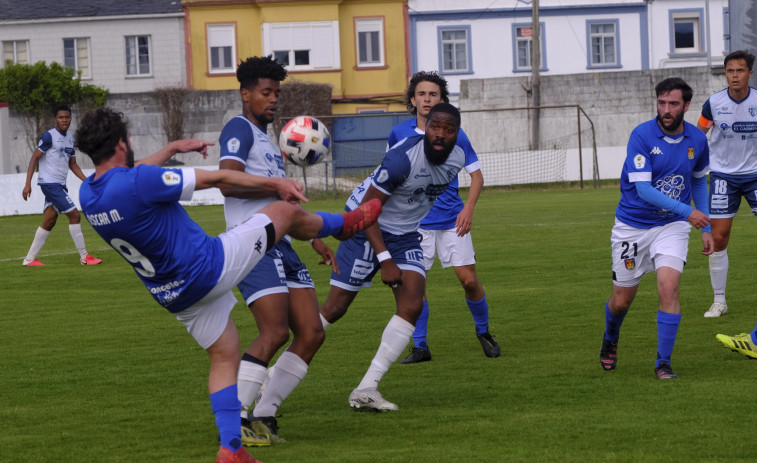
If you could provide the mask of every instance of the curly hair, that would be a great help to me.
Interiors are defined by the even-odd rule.
[[[96,166],[114,156],[116,146],[120,140],[128,141],[128,123],[123,114],[108,108],[102,108],[86,113],[79,123],[75,135],[75,147],[88,155]]]
[[[259,79],[266,78],[281,82],[287,77],[287,70],[272,57],[272,54],[264,57],[250,57],[242,61],[239,65],[236,72],[237,79],[240,84],[240,90],[246,88],[251,88],[257,85]]]
[[[449,92],[447,86],[447,81],[435,71],[428,72],[424,71],[421,71],[414,74],[411,78],[405,94],[405,104],[409,111],[413,116],[417,115],[417,108],[413,105],[411,100],[414,96],[416,87],[420,82],[429,82],[437,84],[439,86],[441,99],[442,102],[449,102]]]
[[[71,107],[66,104],[59,104],[54,107],[52,115],[53,114],[54,117],[57,117],[58,112],[63,111],[68,111],[70,115],[71,113],[72,115]]]

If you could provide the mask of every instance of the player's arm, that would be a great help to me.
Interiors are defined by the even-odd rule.
[[[149,165],[161,166],[169,159],[176,154],[180,153],[197,152],[203,155],[203,158],[207,158],[207,146],[214,146],[214,143],[196,139],[185,139],[183,140],[177,140],[170,143],[164,148],[150,156],[135,163],[135,166],[144,164]]]
[[[661,209],[664,209],[685,217],[694,226],[699,229],[708,226],[709,222],[708,216],[690,205],[681,202],[669,197],[652,186],[651,181],[636,181],[634,184],[639,197],[645,201]]]
[[[711,127],[712,127],[714,118],[712,114],[712,111],[709,98],[702,107],[702,111],[699,118],[697,122],[697,126],[703,133],[707,134]]]
[[[469,189],[468,197],[466,201],[463,209],[457,217],[456,222],[456,230],[458,236],[463,236],[469,232],[470,232],[472,225],[474,208],[481,193],[484,183],[483,175],[480,169],[469,173],[471,178],[471,183]]]
[[[230,185],[219,186],[222,195],[226,197],[232,197],[250,199],[274,196],[276,196],[275,191],[265,190],[257,190],[257,191],[246,188],[235,187]],[[219,170],[229,170],[241,172],[245,172],[245,164],[239,161],[232,159],[222,159],[219,163]]]
[[[256,193],[267,192],[269,196],[277,196],[286,201],[298,201],[309,202],[303,193],[304,188],[301,184],[293,180],[285,178],[272,178],[252,175],[242,172],[226,169],[221,169],[214,171],[209,171],[202,169],[195,169],[195,190],[199,190],[211,188],[226,188],[237,189],[242,192],[247,191]]]
[[[383,238],[379,224],[377,222],[365,230],[364,232],[368,241],[371,245],[380,262],[381,274],[382,282],[391,287],[395,287],[402,284],[402,272],[390,256]],[[389,195],[381,191],[372,184],[366,192],[363,198],[362,203],[378,198],[383,205],[389,197]]]
[[[692,179],[692,198],[696,208],[693,212],[700,212],[703,216],[709,220],[709,199],[706,175],[702,172],[701,176],[694,176]],[[711,227],[709,223],[705,226],[701,227],[702,235],[703,250],[701,251],[703,255],[709,255],[713,253],[714,249],[714,240],[711,233]]]
[[[71,156],[69,159],[69,169],[73,172],[76,177],[83,181],[87,178],[86,177],[76,161],[76,160],[75,156]]]
[[[30,197],[32,186],[31,188],[31,183],[33,175],[37,169],[39,161],[44,154],[38,147],[33,153],[28,167],[26,180],[25,185],[22,191],[22,196],[25,201]]]

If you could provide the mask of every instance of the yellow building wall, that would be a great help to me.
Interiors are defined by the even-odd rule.
[[[400,98],[406,88],[408,74],[405,8],[406,0],[352,0],[280,1],[250,2],[230,1],[184,0],[182,4],[188,13],[187,26],[188,48],[190,52],[190,84],[192,88],[204,90],[217,90],[238,89],[238,83],[234,74],[209,75],[206,25],[211,24],[236,24],[236,63],[250,56],[259,56],[263,53],[262,36],[262,23],[279,22],[339,21],[340,69],[324,71],[304,71],[290,72],[286,82],[293,80],[331,84],[334,103],[332,110],[335,114],[353,113],[368,110],[405,111],[405,106],[399,103],[389,103],[383,100]],[[355,18],[382,18],[384,23],[385,66],[373,69],[357,69]],[[379,102],[364,102],[372,98],[381,98]]]

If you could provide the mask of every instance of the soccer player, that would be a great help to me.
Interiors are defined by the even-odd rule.
[[[69,232],[79,253],[81,265],[96,265],[103,261],[88,254],[81,228],[81,215],[69,195],[66,185],[67,174],[69,169],[80,179],[84,180],[85,176],[76,161],[73,135],[68,132],[71,122],[71,109],[66,105],[59,105],[54,111],[55,127],[42,134],[30,161],[22,194],[24,200],[28,200],[32,191],[31,183],[33,175],[39,165],[38,183],[45,197],[43,208],[43,220],[36,232],[32,245],[22,263],[23,266],[32,267],[45,265],[36,258],[57,221],[58,214],[66,214],[69,221]]]
[[[702,132],[683,120],[692,98],[692,90],[686,82],[679,78],[667,78],[655,86],[657,98],[657,117],[638,126],[632,131],[627,148],[627,155],[621,174],[621,195],[611,236],[613,281],[611,297],[605,305],[606,328],[603,336],[600,353],[601,366],[606,370],[614,370],[617,362],[617,347],[621,325],[638,289],[642,275],[655,270],[659,300],[657,316],[658,342],[655,372],[658,379],[673,379],[677,377],[671,366],[671,357],[681,317],[679,294],[680,279],[687,257],[691,225],[702,230],[703,255],[712,254],[713,240],[709,227],[706,177],[709,151],[706,138]],[[690,205],[693,197],[697,210]]]
[[[108,109],[100,109],[83,117],[76,134],[77,147],[91,157],[95,165],[95,173],[83,182],[80,192],[83,211],[98,234],[131,264],[138,276],[157,302],[176,316],[210,357],[209,392],[221,443],[216,462],[255,462],[241,444],[240,404],[237,394],[237,375],[241,353],[238,333],[229,315],[236,302],[232,290],[276,242],[288,234],[297,239],[309,239],[331,235],[350,235],[373,223],[381,211],[378,201],[342,215],[325,213],[310,214],[296,202],[304,199],[301,184],[288,179],[261,177],[225,169],[210,171],[199,169],[169,169],[159,167],[177,152],[198,151],[205,155],[209,143],[198,140],[177,141],[151,156],[135,164],[123,115]],[[188,215],[178,201],[190,199],[194,191],[222,186],[250,193],[274,191],[283,201],[273,202],[235,227],[217,237],[208,236]]]
[[[242,406],[243,444],[256,445],[284,441],[278,434],[278,425],[275,415],[279,406],[307,374],[309,364],[325,338],[319,314],[318,302],[313,282],[306,267],[292,248],[289,237],[285,237],[274,246],[239,284],[238,288],[258,324],[259,334],[249,345],[243,354],[239,370],[239,396]],[[271,57],[250,57],[240,63],[237,70],[243,109],[241,114],[230,120],[220,134],[220,169],[234,170],[271,178],[286,178],[283,157],[266,132],[266,127],[274,120],[280,89],[280,82],[286,78],[287,70]],[[227,228],[231,229],[277,199],[275,191],[242,194],[233,188],[222,187]],[[312,240],[312,247],[328,266],[335,262],[333,252],[321,239]],[[267,377],[267,368],[275,353],[288,341],[290,327],[293,334],[292,342],[280,356]],[[259,398],[255,400],[264,382],[266,386]]]
[[[456,143],[460,125],[460,112],[449,103],[438,103],[429,112],[425,135],[417,135],[406,139],[388,151],[378,168],[353,191],[346,204],[348,211],[377,198],[385,205],[377,224],[339,245],[336,257],[341,273],[332,272],[330,292],[320,310],[325,326],[332,324],[344,315],[360,289],[370,285],[380,266],[382,282],[393,289],[397,310],[384,330],[379,348],[359,386],[350,394],[349,403],[352,408],[383,411],[398,409],[397,405],[384,399],[377,389],[379,382],[407,345],[414,330],[414,325],[422,310],[425,285],[425,270],[418,229],[421,219],[427,214],[435,198],[443,193],[465,164],[465,152]]]
[[[725,347],[730,349],[736,352],[747,356],[751,358],[757,358],[757,327],[749,333],[743,333],[739,335],[731,336],[720,334],[716,335],[716,339]]]
[[[426,272],[430,271],[437,253],[443,269],[452,266],[465,292],[465,300],[475,322],[475,332],[487,357],[499,357],[501,348],[489,332],[489,310],[484,290],[477,276],[475,265],[475,254],[470,233],[474,209],[484,183],[478,159],[465,132],[461,127],[456,143],[464,150],[466,157],[465,169],[472,178],[467,202],[463,202],[458,193],[458,178],[454,178],[447,189],[434,202],[432,208],[420,224],[421,242]],[[405,138],[424,133],[428,114],[431,108],[439,102],[448,102],[447,81],[435,72],[420,71],[412,76],[405,96],[408,109],[415,117],[395,126],[389,136],[387,149]],[[406,364],[432,360],[427,340],[427,331],[429,312],[428,299],[424,293],[423,310],[415,325],[413,336],[413,345],[408,356],[400,362]]]
[[[725,71],[728,87],[712,95],[704,104],[697,126],[705,133],[712,129],[710,137],[710,217],[715,251],[709,256],[709,269],[714,298],[713,303],[703,316],[707,318],[720,317],[728,312],[725,294],[729,264],[727,250],[733,219],[738,211],[743,196],[753,211],[757,215],[757,94],[749,85],[755,57],[743,49],[727,55],[724,60]]]

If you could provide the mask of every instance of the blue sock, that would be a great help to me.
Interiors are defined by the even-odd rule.
[[[481,334],[488,331],[489,319],[489,311],[488,304],[486,301],[486,294],[480,301],[471,301],[466,298],[466,302],[473,317],[476,328],[476,334]]]
[[[757,326],[751,333],[751,338],[753,343],[757,345]]]
[[[234,384],[225,388],[210,395],[211,406],[216,419],[216,424],[220,434],[220,444],[235,453],[242,446],[241,437],[241,403],[238,398],[238,392],[237,385]]]
[[[606,329],[604,333],[604,339],[605,339],[613,343],[617,343],[619,338],[619,332],[625,316],[627,314],[620,315],[616,315],[611,312],[609,308],[609,301],[605,304],[606,324]]]
[[[412,336],[414,341],[414,346],[417,348],[428,349],[427,340],[427,330],[429,313],[428,300],[423,300],[423,309],[418,319],[415,324],[415,329]]]
[[[341,214],[337,214],[319,211],[315,213],[323,218],[323,225],[321,229],[317,234],[317,238],[321,238],[341,233],[344,225],[344,218]]]
[[[660,311],[657,314],[658,338],[658,350],[656,364],[657,368],[662,361],[669,363],[676,338],[678,328],[681,318],[681,314],[671,314]]]

